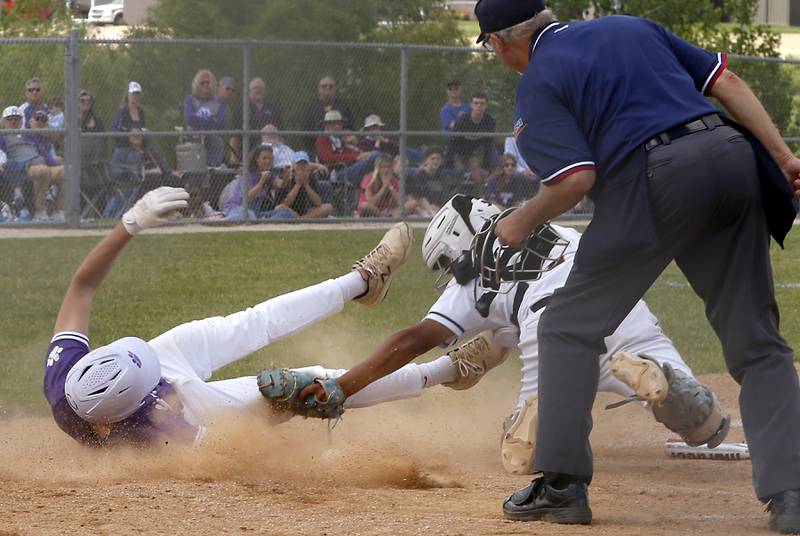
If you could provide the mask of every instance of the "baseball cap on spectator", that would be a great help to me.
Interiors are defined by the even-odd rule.
[[[374,126],[381,126],[381,127],[385,126],[380,117],[376,114],[371,114],[366,117],[364,123],[362,130]]]
[[[12,106],[5,107],[2,114],[2,119],[13,117],[22,117],[23,113],[18,106]]]
[[[227,87],[233,89],[234,87],[234,81],[232,77],[228,76],[224,76],[224,77],[220,79],[219,84],[220,87]]]
[[[308,155],[307,152],[303,151],[298,151],[294,153],[293,158],[293,163],[306,162],[308,163],[310,160]]]
[[[128,85],[128,93],[140,93],[142,92],[142,88],[140,84],[139,83],[135,81],[131,81]]]
[[[461,85],[460,81],[457,79],[452,79],[447,82],[446,87],[449,89],[455,87],[460,87]]]
[[[479,0],[475,6],[474,12],[480,27],[480,35],[475,43],[482,43],[488,34],[509,28],[530,19],[545,9],[544,0]]]
[[[326,112],[323,122],[330,122],[343,121],[343,117],[340,111],[336,110],[333,110]]]

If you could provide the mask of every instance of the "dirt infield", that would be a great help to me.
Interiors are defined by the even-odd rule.
[[[14,418],[0,421],[0,535],[54,534],[364,534],[560,534],[631,535],[750,534],[766,533],[766,514],[752,493],[749,462],[671,460],[663,454],[663,442],[669,434],[634,403],[610,412],[601,407],[612,398],[601,394],[596,402],[594,439],[596,476],[590,491],[595,520],[592,527],[567,527],[536,523],[516,523],[503,520],[500,508],[504,496],[529,480],[504,474],[499,461],[499,424],[513,405],[515,394],[512,387],[490,377],[472,391],[456,393],[444,388],[432,389],[423,399],[348,412],[329,437],[323,423],[297,419],[271,429],[261,422],[231,423],[228,430],[210,436],[202,448],[191,450],[167,446],[156,452],[96,452],[76,446],[46,418]],[[716,390],[725,408],[736,408],[737,387],[727,376],[715,375],[702,378]],[[732,428],[731,440],[742,440],[741,427]]]

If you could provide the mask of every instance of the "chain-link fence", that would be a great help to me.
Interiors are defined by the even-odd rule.
[[[538,178],[523,165],[510,135],[517,77],[493,56],[479,49],[409,45],[250,41],[156,40],[81,40],[76,32],[65,39],[2,39],[0,90],[4,130],[0,139],[3,167],[0,177],[0,218],[5,224],[64,223],[72,226],[110,223],[146,191],[160,185],[185,186],[193,196],[183,221],[228,221],[305,218],[429,217],[455,192],[484,196],[505,207],[528,200],[538,189]],[[731,66],[751,84],[785,135],[798,135],[796,98],[799,74],[796,61],[732,57]],[[572,213],[584,216],[592,208],[583,202]]]

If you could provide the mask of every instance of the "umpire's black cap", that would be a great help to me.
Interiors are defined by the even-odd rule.
[[[474,11],[479,23],[481,32],[476,43],[482,43],[486,38],[486,34],[502,30],[528,20],[545,9],[544,0],[479,0]]]

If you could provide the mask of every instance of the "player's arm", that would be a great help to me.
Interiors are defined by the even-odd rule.
[[[88,335],[92,303],[95,293],[110,272],[116,259],[133,235],[146,228],[157,226],[166,221],[165,217],[174,211],[186,208],[189,195],[183,188],[162,187],[147,193],[124,215],[122,221],[93,248],[81,264],[71,280],[58,314],[53,333],[71,331]]]
[[[536,195],[526,203],[506,217],[498,221],[495,230],[498,237],[503,244],[513,245],[522,243],[536,227],[560,215],[569,210],[582,200],[592,187],[595,181],[595,170],[582,170],[567,176],[556,184],[549,183],[543,184]]]
[[[747,84],[731,71],[726,70],[719,77],[709,92],[711,96],[719,100],[734,119],[749,129],[762,143],[782,169],[796,194],[800,197],[800,162],[786,144],[763,106]]]
[[[348,372],[336,379],[346,397],[359,391],[369,384],[399,369],[417,357],[452,338],[454,334],[451,330],[439,323],[429,319],[425,319],[415,325],[398,331],[386,338],[367,359],[351,368]],[[310,395],[322,394],[322,388],[317,384],[312,384],[304,389],[300,394],[300,398],[304,399]]]

